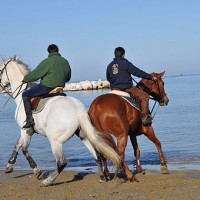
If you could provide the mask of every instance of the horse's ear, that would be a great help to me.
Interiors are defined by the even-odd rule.
[[[164,71],[160,73],[159,76],[160,77],[162,77],[165,73],[165,71]]]
[[[13,60],[17,61],[18,59],[19,61],[19,56],[15,55],[14,54]]]
[[[5,62],[7,60],[1,56],[2,61]]]

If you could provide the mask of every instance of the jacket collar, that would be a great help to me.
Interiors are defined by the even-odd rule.
[[[49,53],[48,57],[50,57],[55,55],[58,56],[62,56],[60,54],[56,52],[51,52],[53,53]]]

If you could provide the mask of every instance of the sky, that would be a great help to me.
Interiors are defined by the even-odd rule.
[[[0,21],[0,56],[4,58],[9,58],[15,55],[19,56],[22,61],[27,64],[33,69],[44,59],[48,56],[47,49],[48,45],[53,43],[58,45],[61,55],[69,61],[72,71],[72,75],[71,82],[77,81],[106,79],[106,67],[114,59],[114,49],[119,46],[125,48],[126,52],[125,57],[137,67],[148,73],[165,71],[167,76],[183,74],[200,74],[200,0],[100,0],[36,0],[32,1],[22,0],[1,0]]]

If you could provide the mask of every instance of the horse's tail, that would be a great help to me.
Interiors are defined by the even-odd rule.
[[[80,117],[80,123],[81,127],[80,127],[82,131],[86,134],[88,139],[91,143],[105,158],[110,159],[111,159],[116,168],[116,174],[118,170],[119,170],[121,162],[119,155],[116,153],[115,149],[114,149],[105,142],[101,135],[93,126],[90,120],[89,116],[86,111],[86,113],[82,113]]]
[[[101,136],[106,143],[111,147],[116,150],[116,144],[112,136],[111,135],[111,134],[103,132],[100,132]]]

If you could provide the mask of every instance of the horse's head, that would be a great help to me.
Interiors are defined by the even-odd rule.
[[[3,64],[0,68],[0,91],[5,90],[7,89],[5,88],[9,85],[16,87],[17,87],[20,85],[21,85],[23,77],[28,73],[30,72],[28,65],[24,64],[18,57],[14,56],[14,57],[7,60],[3,60],[4,63]]]
[[[3,60],[4,62],[2,66],[0,68],[0,92],[6,89],[10,82],[8,77],[7,70],[7,66],[11,60],[12,59],[7,59],[9,60]]]
[[[157,101],[158,101],[160,106],[168,105],[169,99],[165,91],[164,87],[164,83],[162,79],[162,77],[165,73],[165,70],[164,72],[158,73],[151,73],[152,76],[157,78],[156,80],[152,80],[142,79],[138,84],[139,87],[146,92],[151,96]]]

